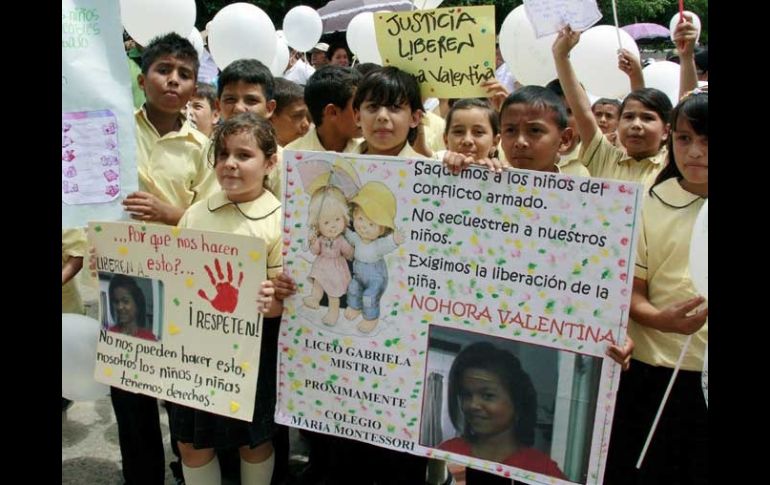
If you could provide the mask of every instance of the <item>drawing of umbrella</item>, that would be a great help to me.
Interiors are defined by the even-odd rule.
[[[652,23],[636,23],[620,27],[624,30],[635,40],[656,38],[661,37],[670,37],[670,31],[666,27]]]
[[[328,33],[339,31],[346,31],[348,25],[351,19],[360,12],[375,12],[385,10],[394,11],[404,11],[411,10],[413,6],[411,0],[332,0],[323,7],[317,10],[323,23],[323,32]]]

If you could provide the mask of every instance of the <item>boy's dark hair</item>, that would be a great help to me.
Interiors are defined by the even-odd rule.
[[[212,110],[214,110],[216,106],[217,93],[215,88],[213,85],[206,83],[200,83],[196,85],[196,91],[192,98],[198,98],[207,100]]]
[[[327,51],[326,50],[325,55],[328,61],[331,61],[334,54],[337,50],[341,49],[345,49],[348,55],[348,59],[352,59],[352,52],[348,49],[347,45],[341,42],[337,42],[332,44],[331,44]]]
[[[362,77],[366,76],[370,72],[381,68],[383,66],[370,62],[365,63],[359,63],[352,67],[360,73]]]
[[[462,349],[455,359],[450,369],[448,387],[448,400],[450,418],[455,428],[462,432],[463,438],[472,443],[477,439],[462,412],[461,399],[463,373],[469,369],[480,369],[496,375],[513,404],[515,418],[513,426],[513,432],[519,446],[530,446],[534,444],[537,413],[537,394],[530,377],[523,369],[518,358],[510,352],[499,348],[489,342],[477,342]]]
[[[256,59],[240,59],[234,61],[227,66],[221,73],[218,80],[218,85],[217,98],[221,97],[224,87],[230,84],[234,84],[241,81],[247,84],[253,84],[261,86],[265,97],[267,101],[274,99],[274,79],[268,67]]]
[[[217,155],[225,145],[226,140],[229,136],[243,133],[247,133],[253,136],[259,149],[262,151],[266,159],[270,157],[277,152],[277,148],[275,131],[272,124],[268,119],[251,112],[246,112],[238,114],[219,124],[215,129],[211,137],[212,141],[209,149],[208,156],[211,166],[216,166]]]
[[[672,105],[668,96],[663,92],[655,88],[644,88],[633,91],[625,97],[621,105],[621,117],[628,101],[633,100],[638,101],[648,109],[652,110],[657,113],[660,118],[665,125],[670,116]]]
[[[592,106],[592,111],[595,106],[604,105],[610,105],[616,107],[618,111],[618,116],[620,113],[621,103],[618,99],[610,98],[604,98],[604,97],[596,100]]]
[[[557,125],[562,132],[568,125],[568,117],[565,104],[562,99],[552,90],[545,87],[531,85],[522,87],[506,98],[500,110],[500,120],[502,123],[502,115],[509,106],[513,104],[525,104],[545,111],[549,111],[553,113]]]
[[[497,112],[487,98],[463,98],[465,99],[460,99],[453,103],[446,116],[446,120],[444,133],[446,136],[449,132],[453,115],[458,110],[476,108],[484,110],[488,115],[489,121],[494,135],[500,134],[500,120]]]
[[[279,113],[293,103],[297,101],[304,101],[304,91],[303,87],[289,80],[277,76],[274,80],[274,89],[273,96],[276,102],[275,114]]]
[[[351,68],[332,65],[325,65],[313,73],[307,81],[304,92],[304,98],[312,119],[316,126],[321,126],[323,122],[323,111],[326,105],[331,103],[339,108],[344,109],[354,93],[362,78],[358,71]]]
[[[565,95],[559,79],[558,78],[553,80],[546,84],[545,88],[549,89],[563,99],[565,98]]]
[[[117,288],[124,288],[129,292],[133,300],[137,310],[136,319],[137,326],[144,329],[146,325],[146,303],[144,294],[133,277],[128,276],[121,274],[114,274],[110,280],[108,288],[108,294],[110,302],[110,312],[114,322],[117,323],[117,308],[111,303],[114,297],[114,293]]]
[[[652,196],[654,187],[668,179],[676,177],[680,181],[683,177],[676,164],[674,149],[674,142],[676,126],[679,118],[683,117],[687,119],[697,135],[708,136],[708,92],[697,92],[689,95],[682,99],[675,108],[671,109],[670,122],[671,131],[667,143],[669,161],[657,176],[649,191]]]
[[[189,40],[173,32],[153,38],[142,52],[141,63],[141,70],[142,74],[147,75],[150,67],[159,57],[170,55],[179,59],[192,62],[193,68],[194,78],[197,79],[197,74],[200,66],[197,52]]]
[[[372,71],[364,77],[357,89],[353,103],[353,108],[357,111],[366,100],[377,106],[393,106],[407,103],[413,112],[424,111],[420,91],[420,87],[416,77],[394,66],[388,66]],[[408,140],[411,144],[417,136],[417,127],[409,129]]]

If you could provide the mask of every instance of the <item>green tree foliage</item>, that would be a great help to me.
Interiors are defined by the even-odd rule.
[[[616,0],[618,12],[618,19],[621,26],[634,23],[643,22],[657,23],[668,27],[668,22],[673,15],[678,12],[678,0]],[[286,12],[295,6],[302,4],[318,9],[327,4],[329,0],[310,0],[298,1],[276,0],[251,0],[248,2],[260,7],[270,16],[277,28],[281,27],[282,20]],[[493,2],[489,0],[445,0],[441,6],[464,6],[494,4],[496,8],[496,21],[498,30],[508,13],[516,7],[522,4],[523,0],[497,0]],[[224,6],[241,0],[197,0],[197,19],[196,24],[199,29],[203,29],[208,21]],[[708,40],[708,0],[685,0],[685,9],[694,12],[700,17],[702,24],[701,44],[706,44]],[[598,4],[603,15],[598,24],[614,24],[612,9],[612,0],[598,0]]]

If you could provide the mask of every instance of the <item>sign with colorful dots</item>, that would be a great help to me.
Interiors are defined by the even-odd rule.
[[[464,6],[404,12],[379,12],[374,14],[375,31],[380,54],[385,66],[391,65],[415,75],[420,83],[422,96],[444,98],[485,97],[487,93],[479,84],[494,78],[495,66],[495,11],[493,5],[482,6]]]
[[[132,392],[144,394],[224,416],[250,421],[253,415],[263,333],[263,319],[257,309],[255,296],[266,277],[265,244],[258,238],[153,224],[93,222],[88,227],[89,243],[95,247],[94,264],[100,283],[100,317],[103,327],[99,335],[95,372],[95,380]]]
[[[331,153],[285,151],[285,231],[284,268],[300,287],[296,295],[286,300],[279,342],[277,422],[415,454],[449,460],[529,483],[554,483],[557,478],[576,483],[601,483],[620,366],[605,355],[608,345],[625,342],[634,263],[636,223],[641,191],[637,184],[521,170],[494,172],[478,166],[454,176],[437,161]],[[503,458],[475,452],[483,437],[502,431],[512,429],[510,449],[502,449]],[[493,411],[483,403],[493,392],[503,403]]]

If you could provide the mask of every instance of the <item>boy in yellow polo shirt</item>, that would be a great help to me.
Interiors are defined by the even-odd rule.
[[[217,190],[215,174],[206,164],[204,153],[207,142],[206,136],[194,129],[181,113],[195,91],[198,62],[197,52],[188,40],[174,33],[155,38],[142,53],[142,74],[138,77],[139,85],[144,90],[146,102],[136,113],[137,168],[139,177],[139,191],[129,194],[122,204],[134,219],[172,225],[176,224],[187,207]]]
[[[221,73],[218,80],[218,96],[217,105],[222,121],[226,121],[236,114],[247,112],[252,112],[270,120],[276,110],[276,102],[274,98],[275,81],[268,67],[256,59],[239,59],[229,64]],[[276,167],[268,174],[265,186],[278,200],[282,200],[282,149],[279,145],[277,156],[278,160]]]
[[[208,139],[190,124],[182,112],[194,92],[199,64],[197,52],[188,40],[173,32],[153,39],[142,53],[142,72],[137,79],[145,94],[146,102],[136,113],[137,168],[139,179],[139,191],[129,194],[123,202],[125,209],[134,219],[172,225],[177,223],[186,209],[194,202],[205,198],[218,189],[214,171],[207,165],[205,155]],[[117,422],[124,480],[129,485],[163,485],[165,480],[165,461],[157,400],[152,397],[112,387],[110,395]],[[181,478],[181,465],[172,462],[172,470],[177,478]],[[174,442],[172,449],[178,454]]]
[[[304,98],[312,119],[315,125],[302,137],[287,145],[285,149],[298,150],[329,151],[343,153],[353,152],[358,143],[357,137],[361,137],[361,131],[355,121],[353,106],[353,99],[358,85],[362,77],[357,70],[350,68],[333,65],[328,65],[319,69],[309,78],[304,90]]]
[[[280,77],[275,79],[274,98],[276,102],[276,107],[270,120],[275,130],[277,145],[283,147],[300,138],[308,132],[310,127],[309,113],[304,98],[304,87],[294,82]]]

